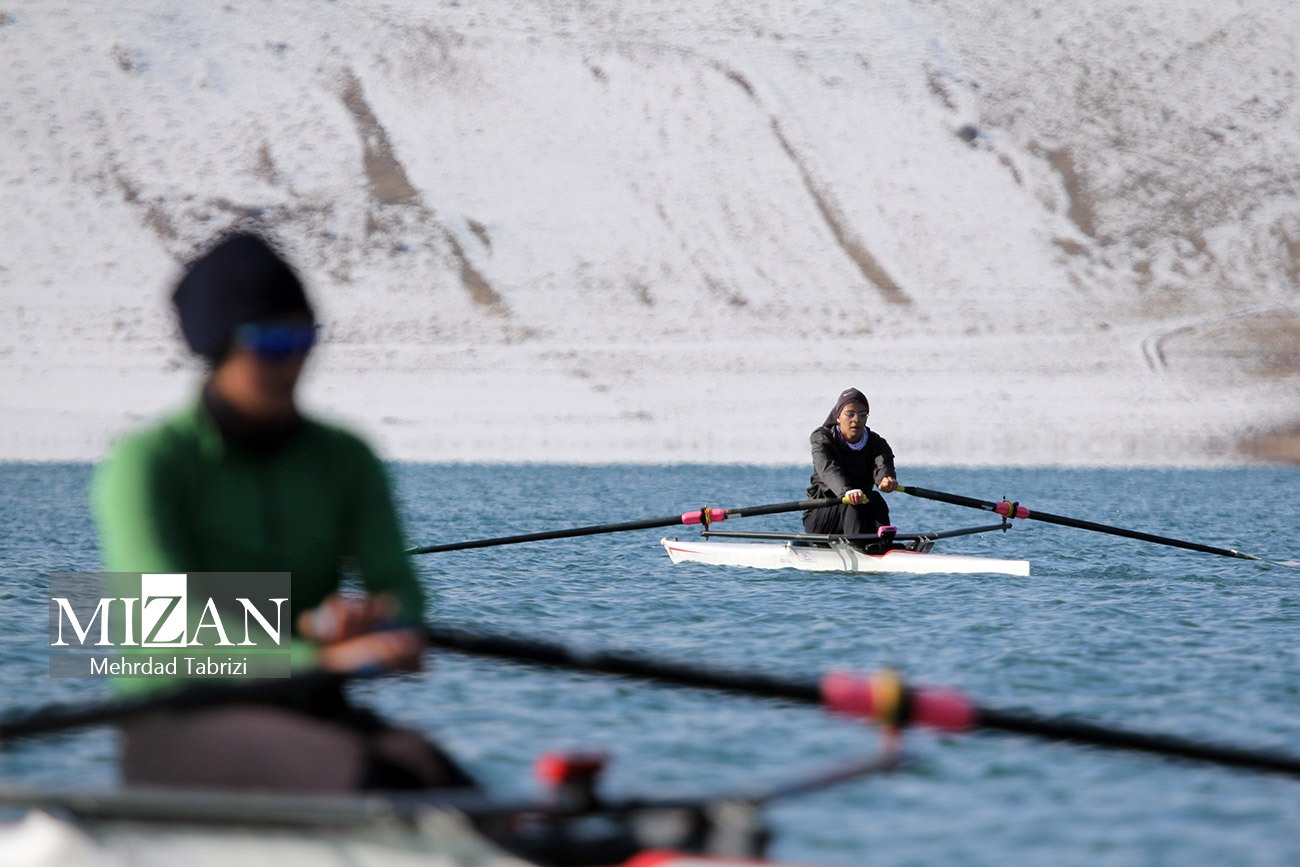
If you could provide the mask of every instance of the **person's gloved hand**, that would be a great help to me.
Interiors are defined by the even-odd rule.
[[[343,673],[371,667],[387,670],[416,671],[422,667],[422,653],[428,643],[423,630],[408,628],[385,628],[391,621],[397,609],[395,601],[389,596],[345,596],[336,594],[328,597],[316,608],[302,613],[298,620],[299,634],[319,644],[318,663],[326,670]]]

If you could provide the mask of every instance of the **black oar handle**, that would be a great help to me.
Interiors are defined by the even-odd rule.
[[[794,502],[726,509],[726,517],[735,518],[815,509],[835,506],[847,503],[847,498],[827,497],[829,498],[810,499]]]
[[[1029,509],[1018,503],[1006,501],[992,502],[919,487],[898,485],[897,491],[921,498],[993,512],[1009,519],[1030,519],[1179,548],[1241,559],[1260,561],[1264,558],[1231,549],[1216,547],[1098,523]]]
[[[732,518],[780,513],[826,507],[841,504],[840,498],[825,498],[728,509],[706,507],[667,517],[538,532],[496,538],[414,547],[405,552],[412,555],[472,549],[495,546],[673,526],[699,524],[706,526]]]

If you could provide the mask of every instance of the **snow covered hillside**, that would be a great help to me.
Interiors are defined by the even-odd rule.
[[[387,457],[433,460],[806,462],[807,436],[842,388],[856,384],[873,398],[872,420],[906,463],[1218,464],[1300,455],[1300,7],[1268,1],[1044,4],[1032,0],[716,2],[460,0],[221,2],[0,0],[0,418],[0,458],[98,458],[117,433],[186,399],[201,371],[180,350],[165,296],[183,258],[235,222],[268,229],[303,271],[328,328],[306,387],[309,404],[370,434]]]

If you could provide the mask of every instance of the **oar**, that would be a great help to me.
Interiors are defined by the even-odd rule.
[[[432,627],[428,632],[430,645],[457,652],[577,671],[610,674],[673,684],[824,706],[832,710],[891,726],[916,724],[951,732],[987,729],[1216,763],[1231,766],[1300,776],[1300,757],[1205,743],[1063,719],[1021,714],[981,707],[954,690],[925,687],[909,688],[890,672],[872,677],[836,672],[827,673],[817,682],[794,681],[760,674],[720,671],[605,652],[580,652],[558,645]]]
[[[1300,757],[1205,743],[1058,718],[1022,714],[981,707],[955,690],[908,686],[890,672],[869,676],[830,671],[817,682],[801,682],[761,674],[722,671],[607,652],[581,652],[559,645],[443,628],[428,628],[429,645],[456,652],[587,673],[609,674],[671,684],[816,705],[894,728],[917,724],[949,732],[988,729],[1300,776]],[[119,721],[157,710],[192,708],[265,698],[297,689],[334,685],[350,678],[346,675],[316,672],[287,679],[269,679],[254,684],[208,685],[169,694],[65,708],[52,708],[0,722],[0,744],[36,735]]]
[[[825,498],[727,509],[706,507],[674,516],[539,532],[503,537],[409,548],[406,553],[414,555],[574,537],[672,526],[700,524],[706,528],[713,523],[735,518],[813,509],[838,505],[848,500],[837,498]]]
[[[1009,519],[1029,519],[1200,552],[1235,558],[1262,562],[1294,568],[1300,568],[1300,562],[1274,560],[1235,550],[1167,537],[1029,509],[1021,504],[1004,500],[999,502],[986,501],[954,494],[912,486],[897,485],[896,490],[916,497],[993,512]]]
[[[376,674],[371,669],[351,676],[318,670],[314,670],[289,678],[258,678],[246,681],[219,682],[163,691],[127,698],[115,699],[69,707],[52,706],[0,721],[0,747],[19,739],[82,727],[113,723],[151,712],[169,710],[190,710],[233,703],[274,700],[289,694],[337,686],[347,680]]]

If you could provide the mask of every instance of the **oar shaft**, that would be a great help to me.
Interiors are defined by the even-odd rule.
[[[406,553],[413,555],[471,549],[529,542],[684,525],[708,524],[734,518],[799,511],[837,505],[842,501],[833,497],[728,509],[706,507],[667,517],[538,532],[510,536],[409,548]]]
[[[1211,762],[1222,765],[1300,775],[1300,758],[1272,753],[1204,743],[1166,736],[1110,728],[1081,722],[1012,714],[983,708],[977,710],[977,724],[981,727],[1091,745]]]
[[[43,709],[11,719],[0,721],[0,745],[26,737],[89,726],[113,723],[149,712],[169,710],[189,710],[237,702],[256,702],[282,698],[287,694],[337,686],[347,680],[348,676],[322,671],[312,671],[287,679],[273,678],[205,684],[130,698],[114,699],[70,708],[56,707]]]
[[[1132,731],[1071,720],[1007,712],[977,705],[957,691],[932,688],[908,688],[889,672],[868,677],[832,671],[823,677],[822,687],[825,703],[832,710],[884,724],[901,725],[914,724],[951,732],[960,732],[979,728],[1028,735],[1043,738],[1208,762],[1256,770],[1300,775],[1300,757],[1198,742],[1164,735]]]
[[[644,520],[530,533],[503,537],[433,545],[411,548],[406,552],[413,555],[463,550],[521,543],[608,533],[675,526],[683,523],[680,515],[672,518]]]
[[[1238,767],[1300,775],[1300,757],[1200,743],[1070,721],[1015,714],[979,707],[956,691],[928,688],[907,689],[895,676],[887,674],[868,678],[831,671],[816,684],[758,674],[720,671],[605,652],[579,652],[560,645],[433,627],[425,629],[431,646],[458,652],[588,673],[610,674],[676,685],[824,706],[835,711],[889,725],[918,724],[953,732],[982,728],[1206,761]],[[28,736],[125,719],[147,711],[203,707],[235,700],[246,701],[283,694],[286,690],[305,689],[340,684],[350,676],[315,672],[286,681],[268,680],[256,684],[206,686],[168,695],[66,709],[54,709],[0,722],[0,744]]]
[[[1262,558],[1235,550],[1212,546],[1118,527],[1031,510],[1027,516],[1032,519],[1064,526],[1104,533],[1167,546],[1247,560],[1258,560]]]
[[[908,689],[891,676],[869,678],[832,672],[816,684],[759,675],[713,670],[603,652],[580,653],[557,645],[436,628],[428,629],[430,645],[463,653],[555,667],[567,670],[619,675],[672,684],[825,706],[835,711],[880,722],[921,725],[953,732],[982,728],[1205,761],[1258,770],[1300,775],[1300,758],[1208,744],[1069,721],[1013,714],[978,706],[956,691],[931,688]]]
[[[821,689],[817,683],[801,683],[757,674],[720,671],[601,651],[581,652],[560,645],[439,628],[428,628],[427,633],[430,646],[473,655],[548,666],[576,672],[619,675],[675,685],[724,691],[746,695],[786,700],[809,704],[821,704]]]
[[[1238,551],[1153,534],[1029,509],[1017,503],[987,501],[919,487],[899,485],[896,490],[916,497],[993,512],[1012,519],[1029,519],[1189,550],[1249,560],[1261,560],[1262,558]]]

